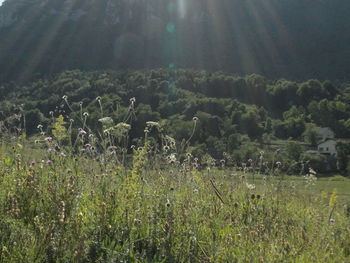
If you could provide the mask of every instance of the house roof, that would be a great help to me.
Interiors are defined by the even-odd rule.
[[[317,144],[318,146],[328,141],[332,141],[337,142],[337,140],[336,139],[328,138],[326,139],[321,141]]]
[[[320,145],[328,141],[333,141],[337,143],[337,142],[350,143],[350,139],[348,138],[326,138],[326,139],[319,142],[318,143],[317,145]]]
[[[328,127],[322,127],[318,128],[317,132],[319,132],[319,133],[331,131],[333,133],[334,133],[332,129]]]

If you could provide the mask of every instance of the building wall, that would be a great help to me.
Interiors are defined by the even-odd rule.
[[[318,145],[318,151],[322,153],[326,153],[331,155],[335,155],[337,154],[336,147],[336,141],[332,140],[328,140]]]

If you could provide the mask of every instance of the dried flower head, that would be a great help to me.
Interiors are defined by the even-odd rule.
[[[170,147],[166,145],[166,146],[163,147],[163,150],[166,151],[170,150]]]
[[[155,127],[159,126],[159,123],[157,122],[151,121],[147,121],[146,124],[148,127]]]

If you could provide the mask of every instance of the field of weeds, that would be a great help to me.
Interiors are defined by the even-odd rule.
[[[339,198],[337,191],[318,191],[317,183],[307,178],[297,181],[283,179],[269,175],[253,180],[251,174],[244,174],[228,168],[211,168],[200,170],[186,165],[166,164],[150,167],[147,145],[133,150],[131,165],[122,165],[113,159],[105,160],[101,157],[48,152],[46,148],[41,155],[37,148],[34,152],[22,143],[2,146],[0,166],[0,262],[7,262],[348,262],[350,258],[350,210],[347,204],[348,199]],[[43,143],[50,147],[55,140],[50,138]],[[350,185],[346,178],[343,183]]]
[[[124,122],[116,124],[108,117],[100,118],[101,130],[93,132],[86,124],[88,113],[81,112],[80,129],[74,129],[73,121],[66,122],[62,115],[54,118],[49,130],[38,124],[39,135],[34,138],[27,138],[20,133],[2,138],[0,152],[0,262],[237,262],[350,262],[350,211],[348,194],[349,180],[340,176],[334,180],[319,179],[312,168],[303,176],[293,177],[283,176],[278,168],[282,165],[273,154],[273,162],[264,162],[264,152],[260,153],[259,159],[237,166],[231,164],[229,154],[219,161],[207,156],[199,160],[186,151],[199,119],[194,116],[192,136],[179,144],[163,133],[157,122],[146,122],[145,135],[137,146],[130,145],[128,138],[130,126],[127,122],[133,115],[133,99]]]

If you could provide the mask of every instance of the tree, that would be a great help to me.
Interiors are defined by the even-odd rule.
[[[306,126],[305,130],[303,134],[303,137],[305,141],[309,143],[313,146],[316,146],[317,144],[317,126],[315,124],[311,123],[307,123]]]

